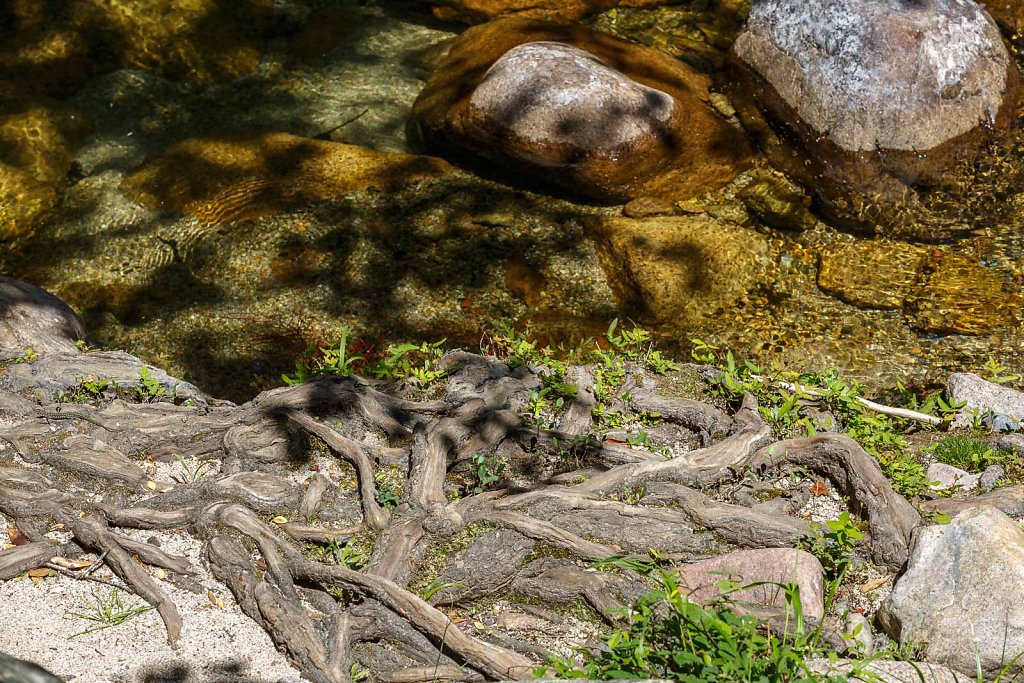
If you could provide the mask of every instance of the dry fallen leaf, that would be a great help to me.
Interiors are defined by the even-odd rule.
[[[279,524],[284,524],[288,521],[286,517],[282,516],[277,516],[272,519],[272,523]]]
[[[166,579],[167,575],[166,571],[161,568],[154,568],[152,575],[156,578],[162,580]]]
[[[224,609],[224,603],[222,599],[215,595],[212,590],[208,590],[208,598],[213,605],[220,609]]]
[[[92,563],[88,561],[67,558],[60,556],[56,556],[50,559],[51,563],[52,563],[69,570],[81,570],[89,567]]]
[[[146,484],[146,488],[150,490],[156,490],[157,488],[157,484],[154,480],[149,480]]]
[[[255,563],[255,565],[259,570],[264,571],[267,569],[267,565],[266,561],[262,559],[258,559]]]
[[[819,497],[827,495],[829,493],[829,489],[827,485],[824,480],[819,480],[811,486],[811,492],[813,496]]]
[[[861,585],[859,588],[862,593],[868,593],[880,587],[885,584],[889,577],[881,577],[881,578],[873,580]]]
[[[28,576],[34,579],[38,578],[41,579],[50,576],[56,575],[56,572],[54,570],[47,568],[39,568],[28,571]]]
[[[15,527],[9,527],[7,530],[11,544],[18,546],[28,545],[31,541],[25,536]]]

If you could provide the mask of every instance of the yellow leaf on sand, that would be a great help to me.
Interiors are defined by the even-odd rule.
[[[885,584],[889,577],[882,577],[877,579],[867,582],[859,587],[862,593],[868,593],[880,587]]]
[[[288,521],[286,517],[282,516],[277,516],[272,519],[272,523],[279,524],[284,524]]]
[[[158,579],[163,580],[167,578],[167,572],[161,568],[155,568],[152,573],[153,576]]]
[[[28,572],[28,576],[31,578],[36,579],[36,578],[41,579],[50,576],[55,575],[55,573],[52,569],[44,568],[36,568],[38,569],[33,569]]]
[[[146,486],[149,490],[156,490],[157,488],[157,484],[154,480],[151,480],[147,481]]]
[[[71,559],[59,556],[51,557],[51,563],[55,564],[69,570],[80,570],[91,566],[91,562],[83,560]]]

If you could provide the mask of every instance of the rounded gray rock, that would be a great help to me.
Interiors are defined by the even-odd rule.
[[[746,29],[732,47],[736,56],[761,75],[803,122],[844,150],[854,152],[881,150],[926,151],[983,125],[994,125],[1006,98],[1012,61],[995,23],[981,7],[970,0],[754,0]]]
[[[903,644],[913,643],[923,647],[926,661],[944,665],[969,675],[976,674],[978,662],[986,675],[993,676],[1018,653],[1024,651],[1024,533],[1014,520],[993,507],[978,505],[959,512],[949,524],[916,529],[906,572],[899,579],[877,613],[877,619],[884,630]]]
[[[70,307],[55,296],[32,284],[0,276],[0,359],[21,355],[30,348],[37,353],[60,352],[77,352],[76,341],[86,337],[86,331],[80,319]]]
[[[521,45],[510,50],[492,65],[470,98],[470,108],[483,127],[499,129],[516,138],[529,150],[567,147],[570,151],[566,158],[582,158],[594,155],[613,156],[644,145],[664,134],[674,112],[674,102],[668,94],[636,82],[600,61],[597,57],[573,46],[549,41],[538,41]],[[554,157],[533,159],[541,164],[552,163]]]

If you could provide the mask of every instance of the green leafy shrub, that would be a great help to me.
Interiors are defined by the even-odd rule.
[[[603,638],[603,646],[596,652],[579,649],[584,661],[580,665],[571,659],[553,658],[551,667],[558,678],[585,678],[602,680],[651,678],[698,683],[795,683],[799,681],[846,681],[841,677],[825,677],[814,674],[807,666],[806,660],[821,653],[816,644],[816,633],[804,627],[797,585],[782,585],[792,620],[782,634],[763,629],[754,616],[739,616],[730,609],[731,602],[727,596],[703,606],[690,601],[678,585],[673,573],[658,568],[654,576],[660,587],[641,598],[627,616],[626,623]],[[539,676],[548,673],[544,668],[534,672]]]

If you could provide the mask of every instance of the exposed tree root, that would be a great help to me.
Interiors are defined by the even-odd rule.
[[[549,606],[582,600],[608,622],[647,589],[637,575],[586,570],[584,563],[657,550],[681,562],[737,548],[792,547],[807,530],[806,522],[786,514],[799,506],[729,496],[745,482],[756,484],[793,465],[830,479],[869,524],[873,557],[894,569],[905,561],[910,531],[921,520],[913,507],[894,492],[874,461],[855,442],[835,434],[775,443],[751,396],[734,416],[696,401],[659,395],[657,378],[632,374],[625,409],[656,413],[698,448],[669,459],[658,452],[603,438],[594,425],[593,367],[568,369],[577,391],[557,420],[535,425],[524,412],[531,389],[541,385],[535,372],[459,351],[444,359],[449,375],[442,400],[423,401],[395,395],[404,389],[351,378],[323,377],[302,385],[268,391],[242,407],[211,400],[189,384],[178,388],[179,405],[112,400],[91,405],[36,405],[24,396],[52,396],[81,373],[137,378],[139,362],[122,354],[44,357],[0,380],[0,410],[10,426],[0,434],[0,510],[29,541],[0,553],[0,581],[46,565],[57,555],[77,556],[89,549],[132,591],[157,608],[173,645],[183,627],[177,608],[148,566],[186,576],[195,569],[186,559],[125,537],[118,529],[178,530],[203,542],[212,574],[228,588],[244,612],[262,626],[310,681],[344,683],[374,647],[385,647],[407,664],[401,668],[371,667],[374,680],[399,683],[444,679],[470,681],[526,678],[539,663],[538,648],[497,632],[486,638],[440,609],[478,600],[527,598]],[[157,476],[180,459],[207,462],[206,476]],[[362,567],[340,561],[339,549],[358,541],[374,545]],[[382,498],[379,478],[386,467],[397,477],[391,499]],[[56,545],[47,532],[55,523],[71,534],[71,541]],[[485,469],[502,458],[505,472]]]

